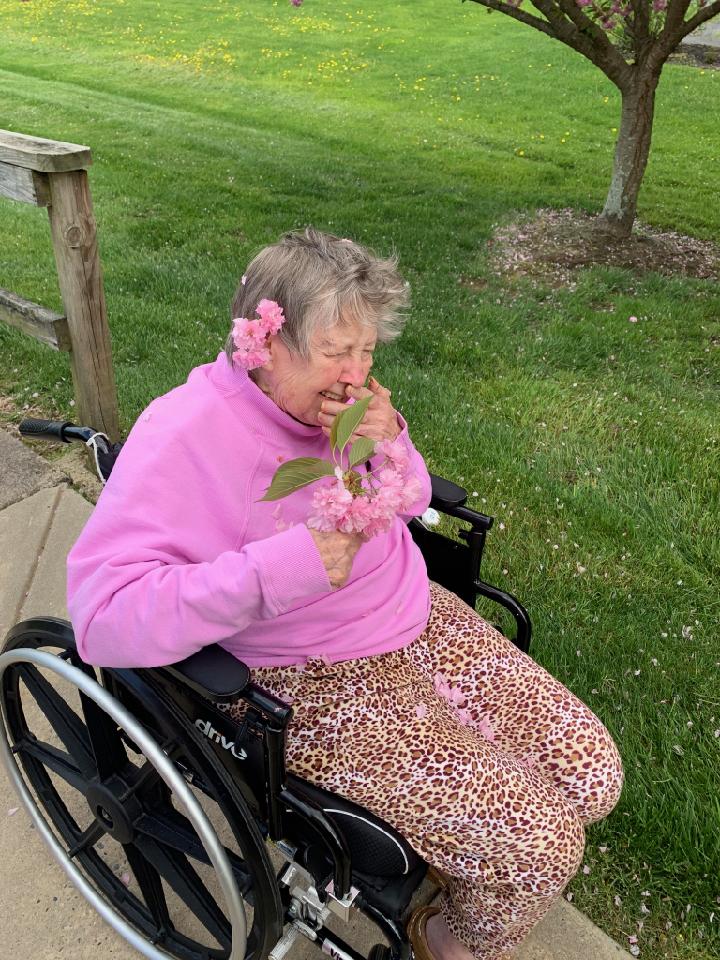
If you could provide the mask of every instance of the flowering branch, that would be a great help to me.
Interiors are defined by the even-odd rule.
[[[280,499],[319,479],[335,476],[333,483],[316,489],[312,501],[312,512],[307,521],[308,527],[325,532],[359,533],[367,539],[389,529],[397,513],[406,509],[419,498],[421,491],[420,480],[408,473],[409,455],[402,442],[385,440],[376,443],[367,437],[357,437],[347,452],[347,466],[342,463],[348,446],[367,409],[372,397],[367,397],[349,406],[334,421],[330,437],[333,462],[317,458],[298,458],[284,463],[276,472],[269,488],[261,499],[267,501]],[[377,452],[384,454],[385,460],[375,469],[362,474],[354,468]]]

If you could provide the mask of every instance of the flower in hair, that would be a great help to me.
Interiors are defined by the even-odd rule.
[[[249,371],[264,365],[270,360],[268,337],[278,333],[285,319],[282,308],[274,301],[262,299],[256,308],[257,319],[237,318],[233,319],[232,340],[236,349],[232,355],[232,360]]]

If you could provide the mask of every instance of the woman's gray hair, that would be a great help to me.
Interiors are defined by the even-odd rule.
[[[290,350],[308,359],[313,335],[316,329],[356,321],[376,327],[378,342],[389,342],[400,334],[404,321],[400,311],[409,304],[409,288],[398,272],[396,257],[383,259],[357,243],[309,228],[285,234],[279,242],[263,249],[249,265],[232,302],[232,318],[254,318],[256,305],[264,298],[275,301],[283,308],[286,320],[279,335]],[[234,350],[231,332],[226,342],[225,350],[230,361]]]

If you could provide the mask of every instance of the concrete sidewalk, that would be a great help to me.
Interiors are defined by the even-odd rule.
[[[70,479],[89,490],[98,488],[86,477],[82,480],[77,458],[65,459],[51,465],[0,428],[0,639],[14,623],[40,614],[67,617],[65,602],[65,557],[92,510],[92,504],[71,487]],[[22,960],[89,960],[99,955],[109,960],[135,960],[140,955],[121,940],[84,901],[53,860],[37,834],[5,775],[0,774],[0,886],[5,892],[0,919],[0,956]],[[573,907],[563,899],[517,951],[517,960],[619,960],[631,957]],[[360,949],[367,948],[378,939],[371,925],[360,919],[348,939]],[[317,951],[311,944],[298,943],[291,960],[317,958]]]

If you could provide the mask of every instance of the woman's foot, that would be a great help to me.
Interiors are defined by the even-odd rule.
[[[438,907],[426,906],[420,908],[413,913],[408,924],[407,931],[412,948],[415,960],[474,960],[473,956],[451,933],[441,915]]]
[[[440,912],[428,917],[425,924],[425,938],[429,952],[435,960],[474,960],[473,954],[451,933]]]

